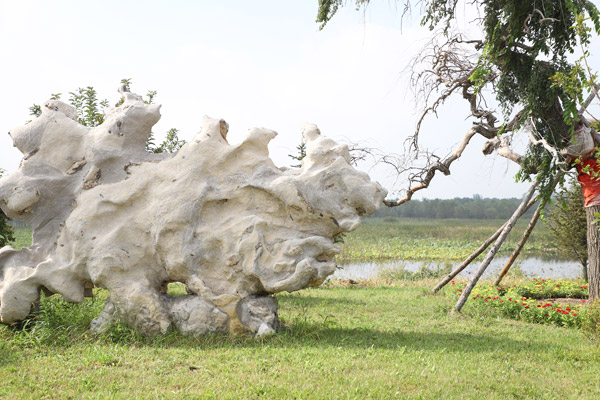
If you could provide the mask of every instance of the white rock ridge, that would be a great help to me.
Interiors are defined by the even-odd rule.
[[[348,148],[322,136],[314,124],[302,128],[307,152],[301,168],[277,168],[269,157],[267,144],[278,134],[266,128],[252,128],[241,144],[231,145],[227,142],[228,125],[225,121],[204,117],[201,131],[175,154],[149,154],[144,148],[152,127],[160,119],[159,106],[145,104],[139,96],[126,92],[122,106],[107,110],[105,123],[92,129],[78,124],[74,108],[60,101],[47,101],[39,118],[10,132],[15,146],[25,155],[18,171],[0,179],[0,207],[10,217],[26,221],[33,229],[33,246],[17,251],[8,245],[0,250],[0,322],[11,324],[26,319],[42,292],[60,294],[69,302],[81,302],[94,286],[107,289],[111,295],[99,317],[92,322],[92,329],[101,330],[120,320],[143,334],[152,336],[173,329],[194,335],[217,331],[239,333],[270,334],[278,330],[277,301],[270,294],[320,285],[336,268],[332,257],[340,251],[331,238],[357,228],[362,216],[375,212],[382,203],[387,191],[350,165]],[[184,282],[188,295],[173,297],[165,292],[170,282]]]

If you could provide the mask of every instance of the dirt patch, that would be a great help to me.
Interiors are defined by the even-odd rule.
[[[564,298],[553,298],[551,299],[544,299],[539,301],[539,302],[544,304],[549,303],[564,306],[569,306],[586,304],[586,299]]]

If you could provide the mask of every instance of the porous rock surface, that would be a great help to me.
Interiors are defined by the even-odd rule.
[[[10,217],[25,221],[33,228],[33,246],[18,251],[9,246],[0,249],[0,322],[11,324],[27,318],[42,292],[60,294],[69,302],[82,302],[94,286],[107,289],[111,294],[100,316],[91,324],[94,330],[102,330],[120,320],[145,335],[157,335],[173,328],[192,335],[217,331],[248,332],[260,335],[273,333],[278,329],[277,300],[269,294],[320,285],[336,269],[332,258],[339,250],[331,238],[358,227],[361,217],[378,209],[387,191],[351,166],[347,147],[322,136],[316,126],[308,123],[302,131],[307,153],[301,168],[277,168],[269,157],[267,145],[277,133],[265,128],[251,128],[242,143],[231,146],[227,141],[228,126],[226,121],[204,117],[201,131],[175,154],[151,154],[144,149],[152,127],[160,119],[159,105],[145,104],[139,96],[123,90],[124,104],[106,111],[105,123],[92,129],[77,123],[74,108],[60,101],[47,101],[39,118],[10,132],[15,146],[25,155],[17,172],[0,179],[0,207]],[[170,282],[184,283],[188,294],[174,298],[165,292]]]

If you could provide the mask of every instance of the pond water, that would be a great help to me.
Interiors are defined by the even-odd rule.
[[[396,260],[382,263],[364,263],[342,264],[338,265],[336,272],[331,277],[335,279],[365,279],[377,276],[378,273],[383,271],[403,268],[409,271],[414,272],[418,270],[424,265],[432,270],[443,269],[446,264],[438,262]],[[557,279],[560,278],[576,278],[582,276],[582,268],[580,264],[574,261],[552,259],[548,260],[540,258],[531,257],[518,260],[513,264],[512,269],[518,266],[525,275],[529,278],[537,277]],[[484,273],[483,277],[493,277],[497,276],[510,257],[496,257]],[[475,271],[480,267],[481,259],[473,262],[458,275],[462,277],[470,278]],[[450,263],[453,269],[462,263],[462,262]]]

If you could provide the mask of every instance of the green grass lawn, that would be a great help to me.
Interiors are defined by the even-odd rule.
[[[107,292],[99,291],[97,297],[77,306],[65,303],[56,296],[43,300],[41,314],[19,327],[0,326],[0,399],[372,399],[600,399],[600,343],[578,329],[537,324],[504,318],[499,308],[481,306],[483,302],[470,301],[459,316],[448,313],[457,299],[452,287],[436,295],[429,294],[435,280],[391,280],[387,277],[365,284],[340,287],[340,283],[278,296],[280,313],[285,329],[275,336],[259,339],[218,335],[192,338],[173,333],[153,339],[139,337],[126,327],[116,326],[103,335],[93,335],[88,329],[89,323],[100,311]],[[496,229],[494,222],[456,221],[389,222],[367,220],[367,224],[346,237],[345,250],[369,243],[381,252],[387,244],[398,242],[394,248],[404,248],[411,238],[417,243],[429,241],[439,248],[462,248],[456,243],[468,243],[475,247]],[[28,246],[30,232],[18,230],[16,247]],[[420,247],[412,246],[413,256]]]
[[[0,398],[15,399],[97,398],[138,399],[388,399],[392,398],[461,399],[600,399],[600,351],[598,343],[587,338],[578,330],[509,320],[481,311],[481,307],[467,305],[463,316],[448,315],[456,297],[446,294],[430,295],[431,281],[419,282],[401,282],[393,287],[326,287],[279,295],[280,315],[285,324],[284,332],[267,338],[215,336],[187,338],[175,333],[153,339],[143,339],[118,326],[104,336],[93,336],[85,328],[85,317],[77,308],[99,309],[101,301],[73,306],[54,300],[53,315],[72,316],[73,324],[69,328],[69,320],[44,322],[34,321],[25,330],[0,326]]]

